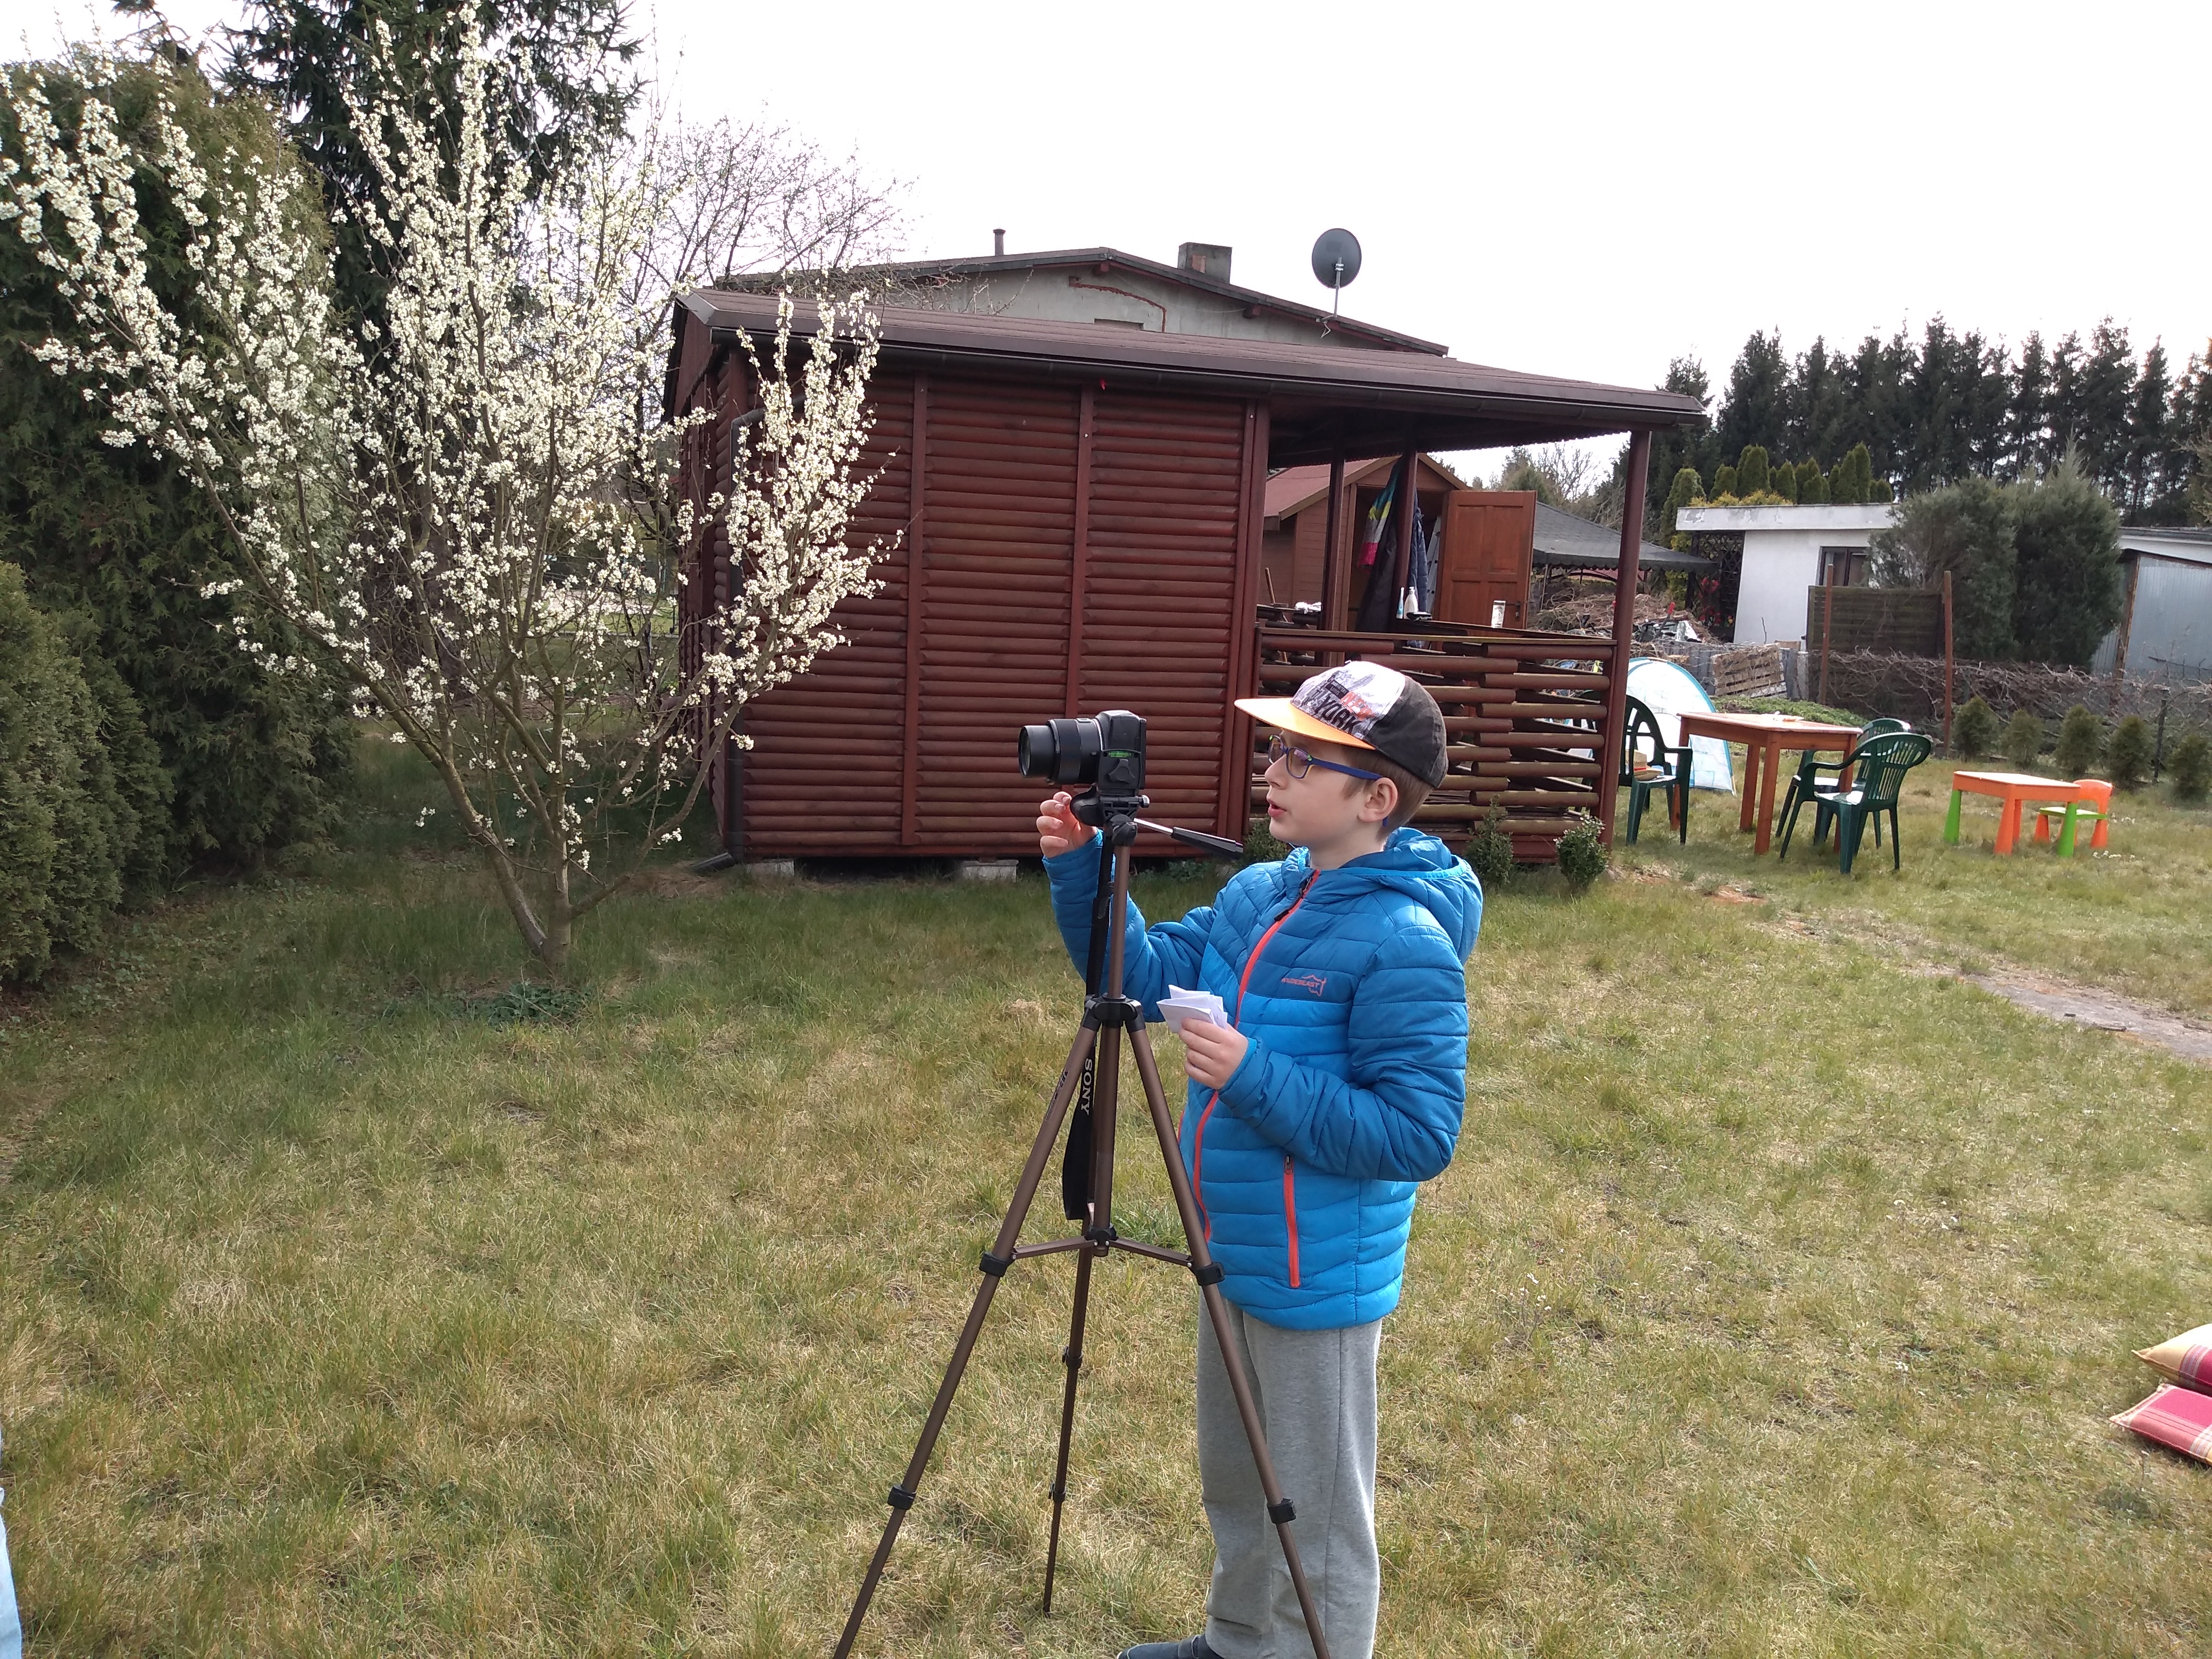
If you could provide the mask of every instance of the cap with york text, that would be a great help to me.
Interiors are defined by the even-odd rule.
[[[1440,708],[1426,688],[1384,665],[1354,660],[1308,678],[1291,697],[1237,699],[1237,707],[1287,733],[1370,750],[1436,787],[1446,775],[1445,731]]]

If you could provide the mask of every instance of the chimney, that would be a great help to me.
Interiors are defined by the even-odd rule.
[[[1224,283],[1231,279],[1231,249],[1228,246],[1186,241],[1179,246],[1178,267],[1209,276]]]
[[[1004,257],[1006,253],[1005,240],[1006,233],[1004,228],[994,228],[994,257]]]

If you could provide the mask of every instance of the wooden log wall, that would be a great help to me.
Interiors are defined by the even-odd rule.
[[[1557,841],[1581,811],[1596,816],[1601,792],[1613,787],[1607,768],[1616,743],[1607,726],[1610,638],[1522,630],[1469,629],[1458,637],[1425,638],[1263,627],[1257,629],[1256,695],[1285,695],[1322,665],[1357,658],[1395,666],[1426,686],[1441,707],[1447,727],[1449,775],[1416,813],[1415,825],[1462,847],[1476,821],[1498,805],[1521,863],[1555,862]],[[1254,811],[1264,813],[1265,732],[1255,734],[1250,799]]]
[[[742,723],[754,746],[742,757],[743,788],[726,799],[725,842],[741,834],[744,856],[1033,854],[1038,785],[1014,770],[1015,733],[1022,723],[1123,706],[1148,717],[1150,783],[1156,816],[1201,827],[1241,826],[1243,724],[1225,719],[1229,690],[1248,674],[1250,568],[1257,561],[1255,501],[1264,474],[1265,412],[1240,401],[1136,395],[1099,387],[884,370],[870,390],[875,420],[866,464],[878,474],[852,530],[855,542],[878,546],[876,594],[841,605],[836,619],[848,642],[820,656],[810,674],[755,702]],[[1141,854],[1171,854],[1172,843],[1146,839]]]

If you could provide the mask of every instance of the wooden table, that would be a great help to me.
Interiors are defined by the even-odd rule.
[[[1808,720],[1787,715],[1711,712],[1680,714],[1682,742],[1696,735],[1744,744],[1747,753],[1740,830],[1756,830],[1755,853],[1763,855],[1770,849],[1773,824],[1776,782],[1783,751],[1808,752],[1840,750],[1847,759],[1856,745],[1859,728]]]
[[[1999,855],[2009,854],[2016,845],[2024,804],[2035,801],[2072,802],[2079,792],[2075,781],[2018,774],[1960,771],[1955,773],[1944,834],[1945,843],[1956,846],[1960,837],[1962,794],[1971,793],[1995,797],[2002,803],[1995,851]]]

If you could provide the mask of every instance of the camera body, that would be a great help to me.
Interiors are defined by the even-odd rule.
[[[1104,801],[1132,810],[1145,804],[1146,724],[1141,716],[1126,710],[1107,710],[1094,717],[1060,718],[1020,728],[1017,757],[1020,774],[1059,784],[1092,787]]]

